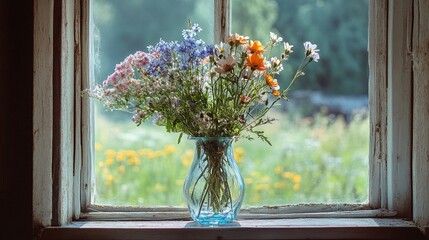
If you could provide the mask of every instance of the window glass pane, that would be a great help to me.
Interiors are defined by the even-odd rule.
[[[368,39],[368,0],[341,0],[232,0],[232,32],[248,36],[252,39],[268,42],[270,30],[283,37],[284,41],[294,45],[292,54],[284,64],[284,71],[278,77],[278,81],[283,89],[288,85],[305,54],[303,43],[309,41],[318,45],[320,56],[319,62],[308,67],[304,77],[299,78],[289,94],[289,101],[282,104],[274,114],[279,120],[275,124],[267,126],[265,130],[273,146],[264,145],[257,142],[244,142],[239,146],[243,149],[243,162],[240,166],[247,183],[245,204],[252,205],[310,203],[362,203],[368,200],[368,166],[369,144],[368,95],[368,57],[367,53]],[[271,55],[279,56],[278,52]]]
[[[303,203],[361,203],[366,201],[368,196],[368,158],[369,132],[367,102],[368,73],[367,50],[367,0],[342,1],[338,0],[232,0],[232,31],[263,41],[268,41],[270,31],[278,33],[287,41],[294,45],[294,51],[284,66],[283,74],[278,78],[280,85],[284,87],[301,58],[304,50],[302,43],[309,40],[319,45],[321,58],[317,64],[312,64],[304,77],[299,79],[289,96],[290,100],[271,113],[280,120],[263,128],[273,145],[269,146],[259,140],[250,141],[242,140],[234,144],[235,157],[246,183],[245,205],[277,205]],[[121,112],[108,112],[95,101],[95,163],[96,189],[95,204],[106,204],[158,206],[163,205],[184,205],[182,185],[193,158],[194,144],[185,138],[177,145],[178,134],[165,133],[165,128],[152,125],[150,121],[138,127],[131,121],[131,115]],[[199,36],[207,42],[213,42],[213,5],[212,1],[172,0],[93,0],[93,20],[97,29],[93,34],[96,53],[94,62],[95,82],[101,83],[124,58],[138,50],[146,51],[146,46],[156,44],[160,38],[169,41],[181,39],[181,30],[187,27],[188,18],[203,28]]]
[[[178,134],[165,133],[165,128],[155,126],[149,121],[137,127],[131,119],[132,115],[117,111],[111,112],[107,110],[95,100],[95,169],[96,185],[95,204],[143,205],[184,205],[182,190],[182,185],[193,156],[193,144],[184,138],[181,144],[177,144]],[[115,65],[123,61],[128,55],[133,54],[138,50],[147,52],[147,45],[155,45],[161,38],[166,41],[180,41],[182,37],[182,29],[188,28],[188,20],[198,24],[204,29],[198,36],[208,43],[213,42],[213,5],[212,1],[172,0],[94,0],[92,13],[96,30],[93,34],[93,42],[96,50],[94,61],[95,82],[99,84],[107,78],[115,70]]]

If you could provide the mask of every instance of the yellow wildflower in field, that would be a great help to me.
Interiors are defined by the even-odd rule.
[[[234,158],[237,163],[241,163],[245,160],[243,156],[245,152],[244,148],[238,147],[234,149]]]
[[[127,162],[127,164],[131,166],[136,165],[140,165],[141,163],[140,159],[136,157],[131,157],[133,158],[129,158]]]
[[[95,147],[94,145],[96,151],[101,151],[102,149],[102,145],[99,143],[95,143]]]
[[[105,165],[106,164],[108,166],[112,165],[114,162],[113,158],[107,158],[106,161]]]
[[[173,145],[169,145],[164,148],[164,152],[165,154],[169,154],[173,153],[176,149],[177,148]]]
[[[148,160],[152,160],[155,156],[155,154],[153,150],[149,149],[148,150],[146,154],[146,158],[147,156]]]
[[[283,173],[283,167],[279,166],[276,166],[274,169],[275,174],[279,174]]]
[[[299,184],[301,181],[301,176],[296,174],[296,175],[293,176],[293,181],[297,184]]]
[[[123,173],[124,171],[125,173],[125,166],[124,165],[120,165],[118,168],[119,171]]]
[[[256,184],[255,188],[257,191],[268,190],[269,188],[269,184],[261,183],[263,184]]]
[[[299,190],[300,186],[299,184],[294,184],[293,186],[293,190],[296,190],[294,191]]]
[[[116,158],[116,153],[117,155],[116,151],[109,149],[105,151],[106,158]]]
[[[147,154],[149,150],[150,149],[145,148],[143,149],[141,149],[137,152],[142,156],[147,156]]]
[[[104,168],[103,171],[103,175],[108,175],[109,173],[109,169],[108,168]]]
[[[110,186],[112,184],[113,180],[113,176],[112,175],[108,175],[105,181],[105,185],[108,186]]]
[[[127,152],[124,150],[120,150],[117,154],[117,161],[120,162],[124,161],[127,157]]]
[[[158,183],[156,183],[154,188],[156,188],[154,189],[158,192],[165,192],[166,190],[166,186],[162,184]]]
[[[100,168],[104,167],[105,163],[103,161],[99,161],[98,164],[98,165]]]
[[[260,172],[256,171],[253,171],[249,174],[253,177],[260,177]]]
[[[274,188],[279,189],[286,187],[285,186],[285,182],[275,182],[274,184]]]
[[[284,172],[283,175],[284,178],[291,179],[293,178],[294,174],[293,172]]]
[[[251,178],[245,178],[244,180],[246,184],[251,184],[253,181],[253,179]]]
[[[189,166],[192,162],[193,158],[193,154],[194,155],[192,150],[187,150],[184,154],[182,154],[181,158],[182,164],[185,166]]]

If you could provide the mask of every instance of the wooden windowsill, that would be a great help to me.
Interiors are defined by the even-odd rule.
[[[251,240],[256,239],[364,239],[411,239],[424,239],[423,235],[413,222],[399,219],[377,218],[298,218],[292,219],[252,220],[239,220],[230,224],[217,227],[205,227],[189,221],[75,221],[68,225],[60,227],[49,227],[44,229],[42,233],[42,240],[48,240],[53,239],[60,240],[85,239],[110,240],[161,239],[165,240],[174,239],[247,239]]]

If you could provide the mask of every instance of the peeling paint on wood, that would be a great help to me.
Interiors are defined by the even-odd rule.
[[[34,93],[33,120],[33,143],[34,141],[33,153],[33,224],[35,228],[49,225],[52,217],[52,152],[46,149],[51,149],[52,145],[52,128],[53,108],[52,104],[53,92],[53,69],[52,65],[53,61],[53,0],[42,1],[34,1],[34,51],[33,55],[34,61]]]
[[[429,134],[429,43],[429,1],[425,0],[414,0],[413,38],[413,82],[413,144],[412,155],[413,177],[413,220],[422,228],[429,226]]]
[[[386,140],[387,136],[387,75],[387,9],[387,0],[370,0],[369,3],[369,64],[369,97],[370,119],[370,162],[369,167],[370,171],[369,178],[370,183],[369,196],[369,205],[374,208],[386,208],[386,195],[387,191],[386,174],[386,152],[387,144]]]

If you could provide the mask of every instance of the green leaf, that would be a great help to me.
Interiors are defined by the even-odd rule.
[[[181,132],[178,138],[178,144],[180,144],[183,134],[183,132]]]

